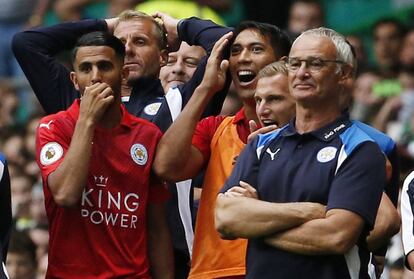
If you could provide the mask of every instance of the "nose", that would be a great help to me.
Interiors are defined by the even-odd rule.
[[[131,41],[132,40],[128,38],[126,41],[125,46],[125,51],[126,55],[130,55],[133,54],[133,46]]]
[[[250,53],[248,49],[243,49],[240,54],[239,57],[239,62],[247,62],[251,61],[251,57]]]
[[[299,68],[296,72],[296,76],[299,77],[303,78],[304,77],[308,77],[309,75],[309,70],[307,66],[306,61],[301,61],[301,64]]]
[[[175,64],[174,64],[172,69],[173,73],[178,74],[176,75],[180,75],[184,74],[184,60],[183,62],[180,58],[179,60],[177,60]]]
[[[92,71],[91,83],[94,84],[98,82],[99,82],[103,81],[101,79],[101,74],[98,68],[99,67],[94,67],[93,66]]]
[[[256,111],[258,116],[260,117],[263,116],[267,116],[269,113],[269,109],[264,100],[261,100],[257,105]]]

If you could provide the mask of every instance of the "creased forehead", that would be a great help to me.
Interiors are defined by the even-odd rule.
[[[292,57],[297,57],[301,58],[313,56],[318,57],[325,54],[329,56],[333,54],[333,60],[336,56],[336,50],[335,46],[332,41],[329,37],[313,35],[312,33],[308,35],[302,35],[296,39],[292,46],[289,56]]]

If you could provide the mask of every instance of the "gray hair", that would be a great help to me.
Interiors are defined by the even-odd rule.
[[[352,73],[354,77],[357,69],[357,61],[355,56],[353,53],[352,47],[343,35],[331,29],[324,27],[320,27],[318,28],[310,29],[303,32],[295,41],[296,42],[300,37],[308,35],[310,36],[323,37],[330,38],[335,47],[337,55],[336,54],[338,60],[342,61],[352,67]],[[337,65],[337,73],[340,73],[342,69],[341,65]]]

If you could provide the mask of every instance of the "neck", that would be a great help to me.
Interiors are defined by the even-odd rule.
[[[254,120],[258,125],[259,123],[259,121],[256,112],[256,105],[254,99],[247,99],[243,101],[243,107],[245,111],[245,116],[250,120]]]
[[[295,122],[296,130],[301,134],[313,131],[318,129],[330,123],[336,119],[341,115],[341,110],[338,108],[333,106],[329,107],[329,106],[322,110],[319,108],[315,109],[309,108],[304,107],[297,104],[296,107],[296,120]]]
[[[128,85],[126,83],[122,83],[121,88],[121,95],[122,97],[126,96],[130,96],[131,94],[131,92],[132,88]]]

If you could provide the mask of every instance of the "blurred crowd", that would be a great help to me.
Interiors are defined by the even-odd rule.
[[[14,58],[10,48],[10,42],[14,33],[27,28],[64,21],[95,17],[106,18],[115,16],[125,9],[139,9],[150,14],[159,9],[181,19],[192,15],[210,19],[224,25],[233,26],[245,19],[265,21],[273,16],[261,15],[249,8],[252,1],[233,0],[163,1],[118,0],[0,0],[0,56],[0,149],[8,160],[11,182],[13,215],[15,228],[10,241],[7,266],[11,279],[25,279],[44,278],[47,263],[48,229],[39,170],[35,160],[35,134],[38,122],[43,113],[23,74]],[[347,34],[348,41],[355,48],[359,65],[350,108],[351,117],[369,124],[391,136],[398,143],[401,159],[401,182],[406,177],[407,173],[414,169],[414,25],[400,22],[393,18],[384,18],[373,24],[371,36],[372,50],[363,43],[367,41],[355,34]],[[280,18],[283,22],[270,22],[283,25],[293,37],[306,29],[324,25],[324,13],[322,5],[315,1],[300,1],[291,6],[291,1],[284,1],[279,10]],[[414,278],[409,271],[405,270],[400,235],[393,237],[386,259],[386,268],[382,278]],[[223,109],[223,114],[235,113],[241,105],[235,94],[229,94]],[[267,1],[253,1],[259,6]],[[374,59],[373,63],[368,58],[370,54]],[[275,9],[268,9],[273,14]]]

